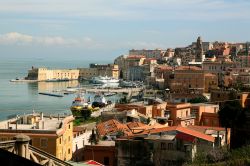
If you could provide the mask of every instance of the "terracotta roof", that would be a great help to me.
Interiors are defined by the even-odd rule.
[[[190,129],[186,127],[184,127],[178,126],[177,131],[188,134],[189,135],[191,135],[198,138],[209,141],[210,142],[214,142],[215,140],[215,138],[213,137],[200,132]]]
[[[173,68],[169,66],[164,66],[166,65],[162,66],[164,65],[161,66],[157,66],[157,69],[162,70],[173,70]]]
[[[87,130],[86,129],[86,127],[74,126],[73,128],[73,132],[79,132]]]
[[[126,124],[123,124],[117,121],[117,120],[112,119],[110,120],[109,120],[105,122],[100,123],[96,126],[97,128],[98,133],[101,135],[105,135],[113,133],[120,131],[123,131],[125,135],[130,135],[131,131],[129,129]]]
[[[214,142],[215,138],[211,136],[205,134],[201,132],[199,132],[195,130],[190,129],[186,127],[178,126],[173,126],[169,127],[161,128],[156,129],[143,131],[143,132],[139,134],[135,134],[134,136],[136,136],[148,134],[153,134],[162,132],[175,131],[176,131],[187,134],[188,135],[193,136],[197,138],[205,140],[210,142]]]
[[[131,122],[127,123],[128,128],[131,129],[139,127],[148,126],[146,124],[139,122]]]
[[[138,59],[145,58],[145,56],[141,55],[129,55],[128,57],[127,55],[127,59]]]
[[[104,166],[104,165],[100,163],[93,160],[87,160],[89,161],[84,161],[84,164],[96,166]]]
[[[164,125],[162,125],[158,123],[153,124],[155,125],[146,125],[138,127],[133,128],[131,129],[133,133],[139,133],[144,131],[145,130],[149,130],[161,128],[167,127]]]
[[[176,68],[174,69],[176,70],[203,70],[201,68],[194,66],[180,66]]]
[[[175,138],[184,140],[190,142],[194,142],[195,138],[196,137],[183,133],[178,133]]]
[[[194,130],[205,133],[206,130],[210,130],[221,131],[225,131],[225,128],[219,127],[204,126],[200,126],[191,125],[187,126],[189,128],[193,130]]]

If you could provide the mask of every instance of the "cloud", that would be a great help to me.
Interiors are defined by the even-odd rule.
[[[15,32],[11,32],[6,34],[0,35],[0,43],[3,44],[24,44],[31,43],[33,41],[33,37],[32,36],[19,33]]]
[[[69,38],[65,38],[61,36],[33,36],[16,32],[11,32],[4,34],[0,35],[0,44],[4,45],[35,45],[54,46],[62,46],[75,47],[79,47],[92,48],[98,46],[98,42],[97,44],[93,39],[89,37],[85,37],[77,39]]]
[[[10,0],[6,1],[0,0],[0,13],[17,14],[25,15],[27,19],[38,16],[39,19],[41,19],[49,17],[54,20],[62,20],[62,18],[67,20],[89,18],[109,18],[121,20],[136,20],[147,19],[153,20],[157,19],[162,20],[170,20],[175,19],[184,20],[189,19],[187,20],[200,19],[198,20],[226,19],[236,18],[243,19],[248,19],[249,13],[250,2],[246,0],[196,0],[128,0],[124,1],[110,0],[100,1],[102,0],[70,0],[72,1],[64,0],[36,0],[34,3],[34,0]]]

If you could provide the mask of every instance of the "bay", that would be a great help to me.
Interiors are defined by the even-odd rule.
[[[0,62],[0,120],[6,119],[9,116],[19,115],[31,113],[34,111],[37,112],[43,112],[49,114],[55,114],[70,113],[69,109],[74,98],[75,98],[75,94],[67,95],[61,98],[49,96],[39,95],[38,92],[51,92],[54,90],[61,90],[70,87],[82,86],[88,83],[84,82],[79,83],[78,81],[60,82],[54,82],[22,83],[18,83],[10,82],[11,79],[20,78],[27,76],[28,70],[31,66],[38,67],[47,67],[52,69],[56,68],[61,69],[83,67],[88,67],[90,63],[97,63],[101,64],[112,63],[112,60],[102,61],[91,61],[75,59],[76,60],[64,59],[52,60],[37,58],[15,58],[10,59],[6,58],[2,58]],[[90,96],[94,94],[86,94],[85,97]]]

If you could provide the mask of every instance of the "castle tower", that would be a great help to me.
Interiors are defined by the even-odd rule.
[[[196,54],[195,61],[198,62],[202,62],[203,60],[203,51],[202,40],[200,36],[197,38],[196,47]]]

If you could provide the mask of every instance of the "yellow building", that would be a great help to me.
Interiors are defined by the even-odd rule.
[[[31,67],[33,68],[28,71],[28,77],[27,75],[26,79],[31,80],[43,81],[48,80],[59,79],[57,80],[65,79],[74,80],[78,79],[79,75],[79,70],[77,69],[56,69],[52,70],[45,68],[37,68]]]
[[[26,115],[19,117],[0,122],[0,141],[12,140],[16,135],[21,133],[27,135],[31,138],[30,144],[33,146],[45,151],[53,155],[62,160],[70,160],[72,157],[73,132],[73,120],[74,120],[73,116],[60,117],[60,116],[56,117],[52,116],[44,116],[43,113],[38,114],[34,113],[32,114]]]
[[[119,66],[117,65],[113,65],[112,72],[112,77],[118,79],[119,79]]]

